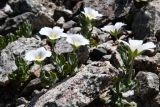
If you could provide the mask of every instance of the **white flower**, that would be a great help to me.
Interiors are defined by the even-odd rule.
[[[131,50],[133,52],[137,51],[138,53],[138,54],[144,51],[145,50],[149,50],[156,47],[156,45],[154,43],[150,42],[144,43],[143,45],[143,40],[133,40],[129,39],[129,43],[126,42],[122,40],[119,40],[119,42],[121,42],[128,46]]]
[[[82,13],[91,20],[93,19],[97,19],[98,17],[102,17],[103,15],[99,13],[99,12],[95,10],[90,7],[86,7],[84,8],[84,12],[82,12]]]
[[[36,61],[40,62],[46,58],[46,57],[50,57],[51,56],[51,52],[46,50],[44,47],[41,47],[35,50],[28,51],[25,55],[25,60],[30,61]]]
[[[102,29],[102,30],[112,34],[114,35],[115,33],[117,35],[122,27],[122,26],[127,25],[121,22],[118,22],[114,25],[107,25],[100,29]]]
[[[54,40],[65,36],[65,33],[63,33],[64,29],[59,28],[61,27],[56,26],[54,27],[53,28],[53,29],[48,27],[44,27],[40,29],[39,33],[42,35],[44,35],[48,37],[49,39]]]
[[[123,94],[121,95],[126,98],[130,96],[134,95],[134,90],[130,90],[126,92],[121,93]]]
[[[89,44],[89,40],[86,39],[86,38],[79,34],[68,34],[67,37],[66,41],[76,47],[78,47],[82,45],[88,45]]]

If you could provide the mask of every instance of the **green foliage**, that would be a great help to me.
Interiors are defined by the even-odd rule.
[[[19,27],[15,32],[16,33],[10,33],[5,36],[0,36],[0,50],[1,50],[7,46],[8,44],[9,43],[14,41],[18,38],[23,36],[26,37],[31,37],[32,35],[32,25],[28,22],[30,21],[26,21],[21,25]]]
[[[114,78],[114,82],[113,87],[111,90],[111,96],[105,99],[105,102],[111,105],[111,106],[118,107],[129,107],[130,103],[123,98],[122,93],[125,92],[129,91],[130,90],[135,90],[138,86],[138,82],[134,80],[134,71],[133,67],[134,59],[137,55],[140,55],[135,51],[133,54],[129,47],[121,44],[118,47],[118,51],[120,54],[123,61],[123,66],[119,67],[123,70],[121,73],[120,71],[118,76]]]
[[[42,82],[42,83],[44,86],[49,85],[49,86],[54,84],[57,80],[58,79],[57,74],[53,71],[41,71],[39,79],[40,78]]]
[[[18,57],[17,56],[15,63],[16,61],[17,70],[16,70],[9,74],[9,79],[11,82],[12,83],[16,86],[14,87],[17,87],[17,89],[20,89],[27,81],[28,80],[30,79],[30,74],[28,70],[29,70],[29,66],[27,65],[23,59],[24,58]]]
[[[87,16],[86,18],[83,14],[80,19],[80,23],[81,29],[80,33],[87,39],[90,41],[90,46],[94,46],[98,43],[92,38],[92,34],[93,22],[94,24],[93,20],[90,20]]]
[[[56,66],[56,68],[58,72],[59,78],[64,78],[68,76],[68,75],[72,75],[74,72],[76,68],[78,63],[76,62],[78,62],[77,57],[75,53],[69,53],[67,54],[67,58],[64,58],[66,57],[62,54],[58,55],[54,53],[52,56],[53,62]]]

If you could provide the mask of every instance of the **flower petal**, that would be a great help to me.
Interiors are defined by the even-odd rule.
[[[42,35],[49,36],[51,32],[53,32],[52,28],[46,27],[44,27],[40,29],[39,33]]]
[[[97,17],[102,17],[103,15],[99,13],[99,12],[95,10],[90,7],[85,7],[84,10],[84,12],[82,12],[84,15],[90,19],[97,19]]]
[[[102,28],[100,28],[104,31],[109,32],[114,32],[116,30],[115,26],[111,25],[107,25],[105,26]]]
[[[153,42],[149,42],[142,45],[142,46],[138,48],[138,51],[141,52],[145,50],[148,50],[156,47],[156,46]]]
[[[25,56],[25,60],[30,61],[34,61],[35,60],[34,53],[35,55],[35,50],[31,50],[27,52],[26,52]]]
[[[89,44],[89,40],[88,40],[81,35],[79,34],[68,34],[68,36],[66,40],[67,42],[77,47],[81,46],[82,45],[88,45]]]
[[[121,43],[121,42],[125,45],[129,46],[130,48],[130,46],[127,42],[122,40],[118,40],[119,43]]]
[[[133,40],[129,39],[129,42],[131,50],[134,51],[140,47],[141,47],[142,43],[143,45],[143,40]]]
[[[117,22],[115,25],[115,26],[117,30],[121,29],[122,25],[123,26],[127,24],[121,22]]]
[[[59,28],[61,27],[56,26],[54,27],[53,28],[53,32],[58,33],[63,33],[64,29]]]

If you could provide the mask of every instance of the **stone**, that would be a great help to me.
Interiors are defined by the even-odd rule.
[[[105,16],[106,18],[107,16],[107,20],[113,20],[113,19],[122,17],[128,14],[130,10],[133,5],[133,1],[131,0],[83,0],[85,8],[86,7],[91,7],[95,9]]]
[[[64,18],[66,21],[70,19],[68,18],[71,18],[73,14],[71,10],[61,7],[57,8],[56,8],[54,12],[53,18],[56,20],[57,20],[61,17],[65,17]]]
[[[158,95],[159,89],[159,80],[158,75],[154,74],[156,73],[148,72],[140,71],[136,76],[136,81],[137,79],[140,85],[139,90],[139,91],[137,95],[141,98],[142,101],[144,101],[152,99],[157,95]]]
[[[31,22],[33,26],[34,31],[35,30],[38,30],[45,26],[48,26],[53,27],[55,24],[55,22],[53,18],[44,12],[42,11],[38,12],[32,19],[29,19]]]
[[[42,70],[49,71],[55,70],[55,66],[52,65],[54,64],[46,64],[48,65],[44,65],[42,69]]]
[[[12,14],[13,12],[12,7],[11,9],[10,5],[6,4],[4,8],[1,10],[8,14]]]
[[[20,38],[17,40],[9,44],[8,45],[5,49],[1,50],[0,57],[1,61],[0,59],[0,79],[2,76],[4,80],[2,81],[0,81],[0,83],[4,84],[8,79],[8,74],[17,69],[17,67],[15,63],[15,60],[16,56],[24,56],[25,51],[34,49],[40,47],[41,43],[41,41],[34,38],[27,38],[21,37],[23,38]]]
[[[82,66],[77,74],[64,82],[54,87],[49,90],[44,94],[41,96],[36,97],[32,99],[28,106],[29,107],[39,107],[50,106],[55,107],[82,107],[89,104],[91,102],[101,94],[104,90],[108,90],[108,89],[111,85],[113,81],[112,80],[117,74],[117,70],[108,62],[93,62],[93,63],[86,66]]]
[[[22,91],[22,93],[20,93],[24,96],[27,96],[32,94],[33,91],[39,88],[39,90],[42,86],[41,85],[41,80],[38,78],[34,78],[36,79],[31,80]]]
[[[23,97],[21,97],[17,99],[16,102],[16,106],[20,107],[25,107],[26,104],[27,106],[28,101]],[[25,106],[23,106],[23,105],[24,105]]]
[[[24,20],[30,20],[34,18],[32,17],[35,17],[33,13],[29,12],[25,12],[27,13],[24,13],[20,15],[14,16],[16,17],[8,18],[6,19],[4,24],[0,26],[0,34],[7,34],[7,33],[15,31],[22,22],[24,22]]]
[[[62,26],[65,22],[65,21],[64,17],[61,17],[57,20],[56,25]]]
[[[54,45],[54,50],[56,54],[69,53],[73,51],[73,49],[71,45],[66,41],[66,38],[62,38],[58,40],[57,39],[55,46]]]
[[[75,34],[80,32],[81,31],[81,27],[73,27],[66,32],[69,33]]]
[[[0,21],[4,21],[8,16],[7,14],[0,10]],[[4,23],[2,22],[0,22],[0,25]]]
[[[111,55],[113,51],[114,52],[116,49],[115,45],[114,47],[111,41],[111,44],[108,40],[108,42],[104,43],[101,44],[96,46],[89,49],[90,55],[90,59],[94,61],[97,61],[103,59],[103,56],[107,55]]]
[[[30,12],[37,13],[40,9],[41,8],[39,4],[36,2],[38,0],[9,0],[8,2],[11,7],[13,10],[13,14],[16,15],[21,14],[26,12]]]
[[[136,57],[134,63],[134,67],[136,71],[146,71],[156,73],[158,74],[160,71],[160,53],[156,53],[156,55],[151,57],[147,56],[140,56]]]
[[[77,23],[71,20],[69,21],[68,21],[63,24],[63,28],[66,30],[67,30],[75,26],[76,24]]]
[[[132,29],[135,34],[135,39],[143,39],[149,37],[155,37],[155,36],[160,34],[160,27],[159,29],[160,23],[160,1],[158,0],[154,0],[150,2],[149,1],[148,5],[147,5],[143,7],[138,11],[137,10],[133,18]]]
[[[73,51],[73,49],[71,45],[66,41],[66,38],[62,38],[58,40],[57,41],[54,47],[54,51],[56,54],[60,54],[69,53]],[[78,59],[79,64],[83,64],[88,58],[89,56],[89,52],[87,47],[86,46],[83,46],[79,47],[79,48],[76,52]]]
[[[16,30],[21,23],[25,21],[23,20],[29,20],[31,23],[34,30],[38,30],[43,27],[46,26],[53,26],[55,24],[54,19],[53,19],[45,13],[41,11],[40,12],[36,14],[29,12],[24,13],[20,15],[18,15],[12,18],[7,18],[5,22],[1,27],[0,25],[0,33],[5,34],[9,33],[7,32],[12,32]]]

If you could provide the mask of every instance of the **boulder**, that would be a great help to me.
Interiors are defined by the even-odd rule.
[[[132,29],[135,34],[135,39],[143,39],[149,37],[155,37],[155,36],[160,34],[160,27],[159,29],[160,23],[160,1],[158,0],[154,0],[150,2],[149,1],[148,5],[147,5],[143,7],[137,11],[136,12],[133,18]]]
[[[117,70],[108,62],[92,62],[94,63],[84,66],[82,66],[77,74],[66,81],[60,84],[55,87],[52,87],[51,89],[41,96],[38,96],[32,99],[28,106],[29,107],[42,107],[46,106],[59,107],[82,107],[90,103],[91,102],[110,87],[113,81],[112,80],[117,74]]]
[[[146,72],[143,71],[139,72],[136,76],[137,81],[138,79],[139,85],[139,89],[137,95],[139,97],[138,102],[138,107],[159,107],[160,103],[158,102],[160,101],[159,98],[159,80],[158,75],[155,75],[157,74],[150,72]]]

